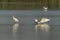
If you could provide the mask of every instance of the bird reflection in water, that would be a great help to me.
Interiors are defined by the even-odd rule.
[[[49,25],[45,23],[39,23],[41,24],[36,24],[35,27],[36,32],[38,29],[39,28],[41,28],[41,31],[44,31],[48,32],[49,30]]]
[[[49,25],[45,23],[44,23],[39,26],[41,26],[41,30],[44,31],[48,32],[49,30]]]
[[[35,26],[36,34],[37,32],[40,37],[41,35],[41,39],[44,40],[49,40],[49,36],[50,30],[49,32],[50,29],[48,24],[44,23],[39,23],[41,24],[36,24]]]
[[[18,38],[16,37],[18,37],[17,33],[19,25],[19,23],[14,23],[13,28],[13,40],[17,40]]]
[[[13,32],[17,32],[19,25],[19,23],[15,23],[13,26]]]
[[[38,27],[39,26],[35,25],[35,31],[37,32]]]

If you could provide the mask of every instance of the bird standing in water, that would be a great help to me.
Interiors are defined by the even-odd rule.
[[[42,18],[40,22],[40,23],[44,23],[50,21],[50,19],[46,18]]]
[[[18,23],[20,21],[14,16],[13,15],[13,19],[15,23]]]
[[[35,19],[35,22],[36,24],[43,23],[50,21],[50,19],[46,18],[42,18],[39,22],[38,19]]]

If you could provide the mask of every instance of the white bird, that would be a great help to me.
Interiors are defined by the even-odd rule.
[[[14,22],[19,22],[19,21],[14,15],[13,18]]]
[[[42,18],[39,22],[38,19],[35,19],[35,22],[36,24],[43,23],[50,21],[50,19],[46,18]]]
[[[38,24],[39,23],[38,20],[39,19],[35,19],[35,23]]]
[[[43,9],[46,10],[49,8],[44,6],[43,5]]]
[[[40,23],[44,23],[50,21],[50,19],[46,18],[42,18],[40,22]]]

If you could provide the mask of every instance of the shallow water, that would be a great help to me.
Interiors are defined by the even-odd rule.
[[[0,10],[0,40],[60,40],[59,36],[60,38],[60,17],[59,19],[60,15],[60,10],[53,10],[55,11],[51,10],[46,11],[38,10]],[[50,20],[50,22],[38,25],[35,25],[34,20],[36,17],[38,20],[42,20],[40,19],[44,17],[47,18],[51,19]],[[21,21],[19,23],[15,23],[14,25],[12,18],[13,14],[14,15]]]

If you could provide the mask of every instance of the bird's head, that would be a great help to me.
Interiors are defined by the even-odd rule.
[[[35,19],[35,22],[38,22],[38,19]]]

